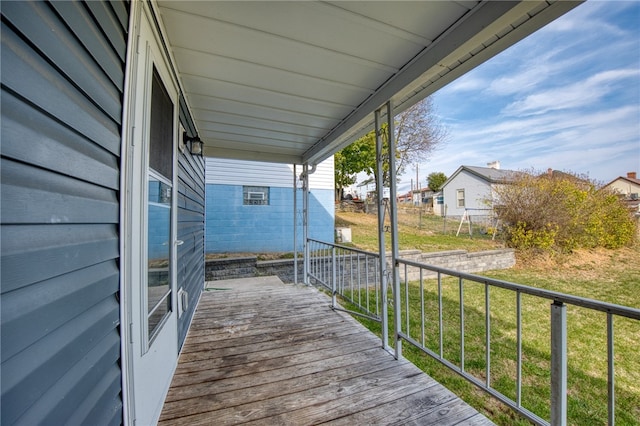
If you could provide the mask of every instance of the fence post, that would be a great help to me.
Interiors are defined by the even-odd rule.
[[[556,301],[551,306],[551,416],[550,423],[554,426],[565,426],[567,418],[567,336],[566,305]]]

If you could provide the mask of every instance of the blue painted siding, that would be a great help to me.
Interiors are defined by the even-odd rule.
[[[205,204],[205,163],[204,158],[198,155],[193,155],[188,151],[178,153],[178,197],[177,202],[178,210],[177,237],[185,243],[177,247],[177,263],[178,285],[180,289],[186,292],[188,300],[188,308],[178,320],[179,343],[181,347],[184,342],[192,317],[194,313],[203,287],[204,277],[204,226]],[[180,122],[191,136],[195,136],[195,128],[190,114],[182,97],[180,101]]]
[[[294,250],[293,243],[293,192],[291,188],[271,187],[269,205],[243,205],[243,187],[239,185],[228,185],[206,184],[206,251],[210,253],[233,252],[290,252]],[[325,189],[311,190],[309,211],[311,224],[309,230],[310,237],[327,241],[334,241],[334,206],[333,191]],[[297,218],[298,224],[298,249],[302,248],[302,193],[299,189]]]

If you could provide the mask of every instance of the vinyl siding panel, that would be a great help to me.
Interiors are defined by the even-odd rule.
[[[98,145],[87,143],[86,139],[42,111],[36,110],[19,98],[7,92],[2,92],[2,135],[5,140],[16,141],[29,141],[19,143],[3,144],[2,149],[3,156],[37,167],[75,178],[82,181],[88,181],[102,187],[117,189],[119,185],[118,158]]]
[[[118,223],[119,211],[119,206],[116,194],[112,189],[100,187],[92,183],[82,181],[38,168],[30,167],[18,162],[2,159],[0,163],[3,186],[3,196],[2,215],[7,218],[6,223]]]
[[[2,424],[121,424],[122,418],[119,318],[119,195],[122,101],[129,3],[114,2],[2,2],[2,133],[1,158],[1,294]]]
[[[240,185],[263,186],[286,188],[293,188],[293,165],[273,163],[211,158],[207,158],[207,165],[206,184]],[[333,156],[318,165],[314,174],[310,174],[310,189],[334,189],[334,173]],[[302,173],[303,167],[299,164],[296,169],[298,177]]]
[[[100,28],[95,25],[93,16],[84,3],[67,1],[55,1],[51,3],[51,7],[57,11],[61,19],[67,24],[71,31],[82,44],[85,48],[87,52],[100,67],[114,85],[122,92],[124,85],[122,66],[124,59],[123,53],[117,53],[105,38]],[[124,8],[126,3],[122,2],[110,2],[111,5],[120,3]],[[127,3],[126,10],[128,11],[129,7]]]
[[[334,161],[333,156],[318,165],[315,172],[309,176],[309,183],[310,189],[324,189],[333,190],[335,189],[334,180]]]
[[[19,94],[40,109],[51,115],[56,119],[70,127],[115,155],[119,155],[120,149],[120,132],[119,123],[107,118],[100,109],[76,89],[73,83],[64,76],[41,56],[36,56],[34,50],[16,33],[3,26],[1,35],[2,39],[2,82],[11,90],[17,89]]]
[[[207,165],[206,184],[246,185],[264,186],[275,187],[292,187],[293,173],[293,168],[291,165],[275,163],[257,162],[212,158],[207,158]],[[302,169],[299,165],[298,169],[301,174]]]
[[[179,348],[183,344],[204,285],[205,221],[205,161],[203,157],[198,155],[192,155],[186,150],[178,155],[178,211],[177,238],[185,243],[177,247],[177,265],[178,287],[187,293],[188,305],[178,321],[178,328]],[[180,102],[180,122],[190,136],[195,136],[195,127],[184,102],[181,97]]]

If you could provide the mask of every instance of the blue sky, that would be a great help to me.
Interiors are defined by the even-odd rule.
[[[426,176],[432,172],[444,172],[448,177],[461,165],[485,166],[488,162],[499,160],[503,169],[520,170],[527,169],[544,170],[548,168],[588,175],[592,179],[606,183],[631,171],[640,172],[640,2],[604,1],[591,0],[581,5],[439,91],[433,97],[437,113],[450,132],[448,142],[419,166],[421,186],[426,183]],[[398,186],[400,193],[408,190],[415,171],[407,170]]]

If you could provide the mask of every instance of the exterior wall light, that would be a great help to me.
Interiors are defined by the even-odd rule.
[[[196,155],[202,155],[203,149],[203,143],[201,139],[197,136],[193,137],[189,137],[185,131],[183,134],[183,141],[185,145],[190,144],[190,150],[191,154]]]

